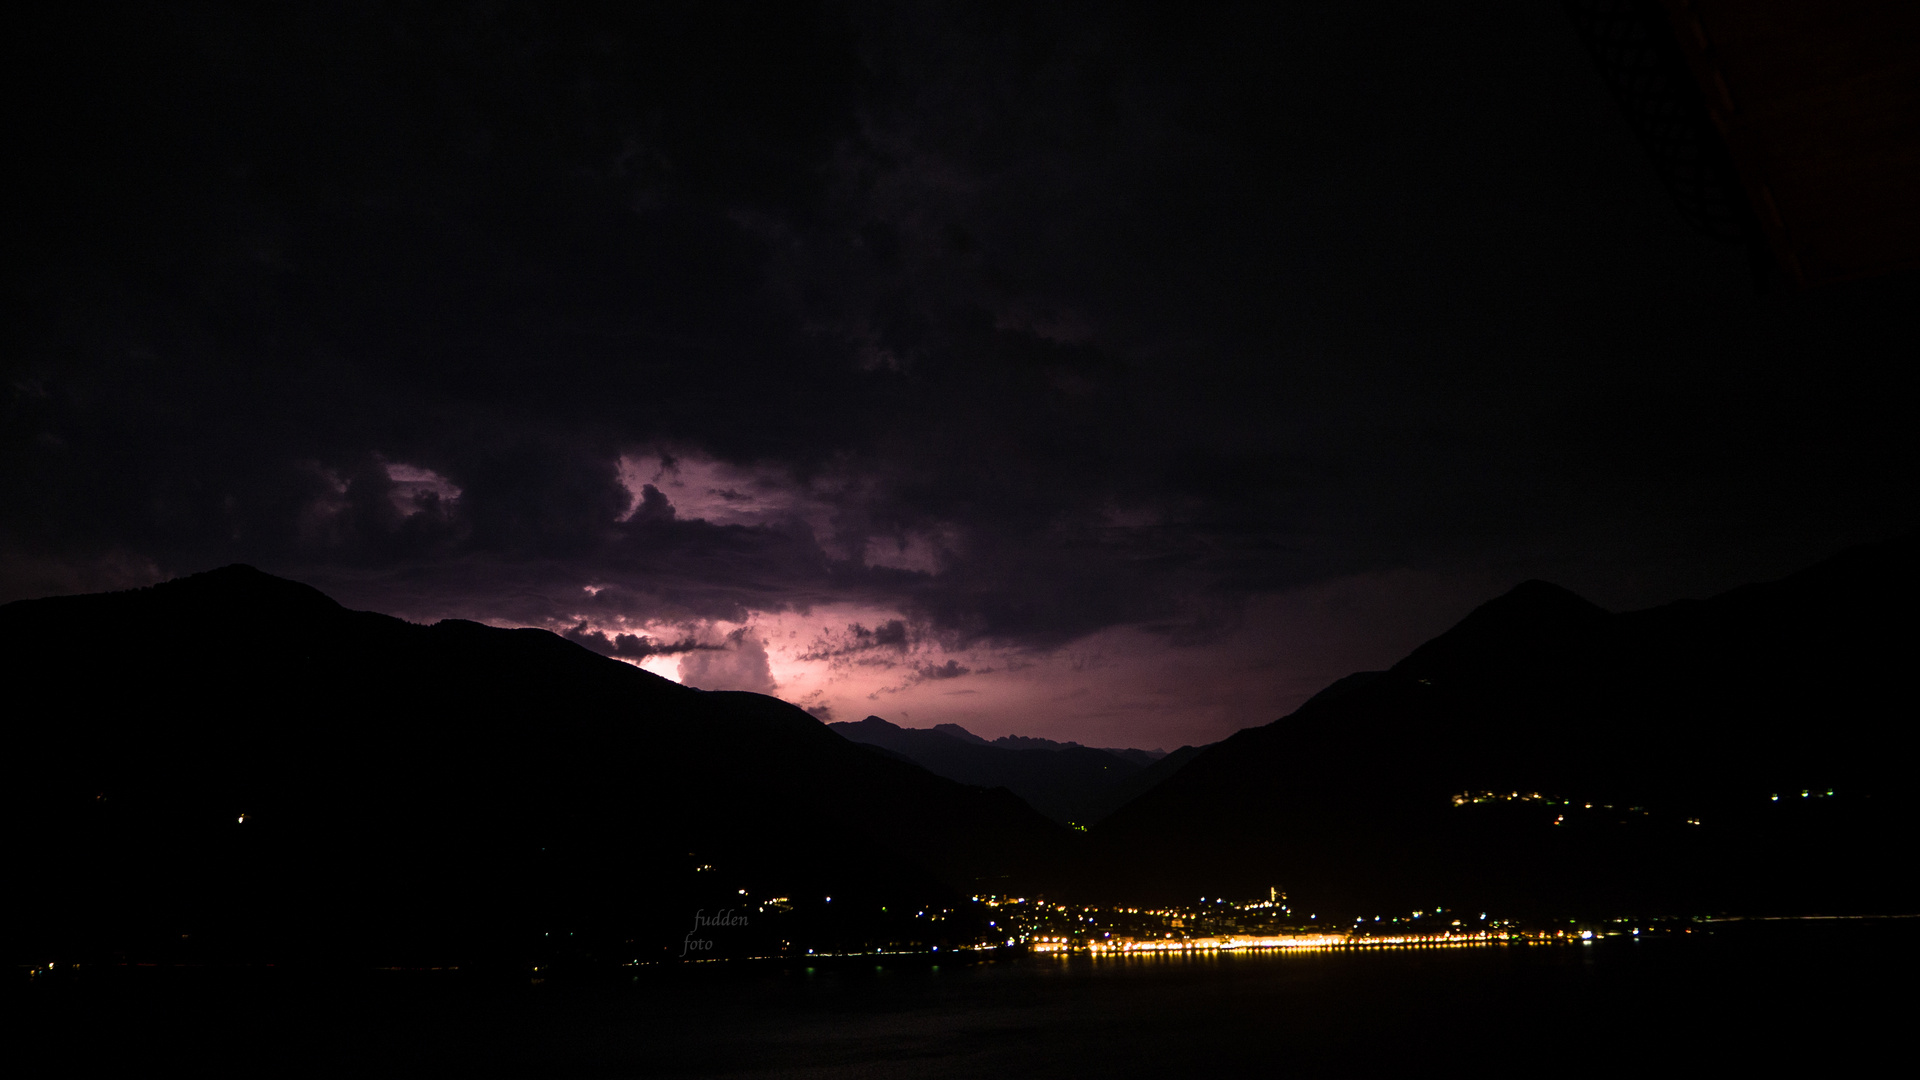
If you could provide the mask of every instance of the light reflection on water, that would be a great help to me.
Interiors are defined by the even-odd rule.
[[[102,1071],[85,1065],[193,1061],[201,1073],[343,1076],[1056,1077],[1224,1074],[1401,1076],[1472,1068],[1483,1074],[1617,1075],[1629,1071],[1865,1073],[1905,1030],[1916,998],[1902,980],[1916,955],[1915,926],[1725,928],[1679,940],[1472,948],[1188,954],[1133,957],[1043,956],[969,967],[893,964],[759,970],[663,969],[624,986],[465,987],[425,979],[318,992],[309,984],[78,997],[36,996],[11,1012],[62,1054],[69,1073]]]
[[[1881,992],[1888,947],[1911,959],[1913,934],[1795,933],[1760,940],[1749,934],[1698,940],[1436,950],[1172,955],[1121,958],[1045,957],[960,970],[844,970],[711,988],[669,1005],[649,993],[632,1003],[620,1035],[610,1034],[607,1014],[571,1016],[576,1041],[559,1052],[584,1067],[651,1075],[808,1077],[846,1074],[915,1077],[1042,1076],[1152,1076],[1235,1071],[1293,1075],[1393,1075],[1469,1066],[1501,1072],[1612,1073],[1658,1065],[1721,1073],[1745,1061],[1770,1074],[1797,1060],[1827,1073],[1864,1065],[1901,1030],[1912,995]],[[690,1043],[671,1044],[674,1029],[690,1034]]]

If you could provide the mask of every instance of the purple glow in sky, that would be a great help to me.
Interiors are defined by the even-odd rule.
[[[1911,276],[1791,293],[1757,291],[1749,252],[1690,230],[1558,5],[975,6],[791,4],[730,14],[723,4],[552,10],[538,3],[439,17],[427,5],[209,14],[188,24],[159,8],[109,20],[53,11],[3,66],[16,176],[0,451],[0,599],[124,587],[240,561],[317,586],[353,608],[547,629],[696,686],[770,691],[825,715],[1170,749],[1271,720],[1347,672],[1383,666],[1516,582],[1543,577],[1617,611],[1761,580],[1920,524]]]

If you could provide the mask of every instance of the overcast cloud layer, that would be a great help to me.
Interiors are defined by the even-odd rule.
[[[1744,253],[1689,232],[1612,104],[1556,3],[1449,5],[785,5],[328,5],[237,14],[194,5],[65,14],[9,43],[8,132],[16,184],[7,247],[0,599],[123,586],[241,561],[321,586],[351,607],[543,627],[696,685],[773,691],[840,720],[877,712],[913,723],[1172,747],[1271,719],[1347,670],[1382,665],[1519,579],[1548,576],[1616,609],[1720,590],[1914,525],[1914,281],[1902,277],[1801,295],[1756,292]]]

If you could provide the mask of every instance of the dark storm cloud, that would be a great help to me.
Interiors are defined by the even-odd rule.
[[[642,521],[671,520],[675,515],[675,509],[667,497],[651,484],[643,485],[639,504],[634,510],[633,516]]]
[[[701,650],[719,650],[726,646],[717,644],[704,644],[691,637],[665,643],[644,635],[622,634],[609,635],[604,632],[590,630],[588,623],[582,621],[570,629],[563,631],[561,636],[601,654],[629,660],[638,660],[650,657],[675,655]]]
[[[923,680],[944,680],[958,678],[972,673],[972,669],[961,665],[953,660],[948,660],[944,664],[936,665],[928,665],[915,669],[916,676]]]
[[[834,660],[874,650],[904,651],[910,645],[910,632],[905,620],[894,619],[872,629],[858,623],[850,624],[841,632],[821,634],[799,658],[810,661]]]
[[[1110,625],[1136,624],[1191,645],[1232,630],[1246,596],[1378,568],[1485,565],[1566,577],[1620,603],[1737,579],[1911,522],[1913,428],[1904,421],[1916,332],[1898,318],[1906,280],[1783,299],[1753,296],[1742,255],[1687,233],[1554,5],[1167,8],[1096,5],[561,6],[418,4],[236,14],[55,15],[16,42],[9,99],[20,193],[9,253],[0,551],[10,596],[249,561],[386,610],[571,627],[599,651],[668,647],[577,622],[720,619],[848,601],[901,611],[931,639],[1048,648]],[[623,456],[751,469],[759,481],[707,485],[710,508],[622,478]],[[822,643],[820,657],[889,657],[908,640],[903,621]],[[753,679],[771,679],[744,637],[732,649]]]

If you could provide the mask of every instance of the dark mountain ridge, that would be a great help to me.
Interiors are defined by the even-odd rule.
[[[971,785],[1008,790],[1060,824],[1085,825],[1098,820],[1131,795],[1115,799],[1118,791],[1139,793],[1179,766],[1157,769],[1145,784],[1129,784],[1163,759],[1145,751],[1095,748],[1043,739],[1010,736],[988,741],[955,724],[942,724],[930,729],[905,728],[874,715],[860,721],[832,723],[827,728],[851,741],[880,748],[913,761],[940,776]]]
[[[1486,604],[1386,672],[1350,676],[1279,721],[1236,733],[1093,830],[1106,869],[1098,889],[1131,895],[1254,894],[1276,884],[1322,908],[1360,912],[1430,907],[1437,901],[1535,911],[1920,909],[1913,873],[1889,853],[1905,848],[1920,796],[1909,762],[1918,745],[1906,677],[1915,644],[1916,540],[1906,538],[1847,552],[1784,580],[1615,616],[1558,587],[1531,581]]]
[[[1052,863],[1065,834],[1009,794],[967,787],[852,746],[796,707],[759,694],[697,692],[536,630],[504,630],[456,620],[425,626],[341,607],[315,590],[238,565],[130,592],[17,602],[0,608],[0,651],[17,702],[6,732],[20,776],[7,788],[9,865],[35,867],[12,952],[54,945],[134,955],[168,940],[220,938],[227,957],[336,956],[449,958],[522,955],[526,937],[576,925],[641,941],[679,938],[701,900],[735,893],[963,897],[982,879],[1019,883]]]
[[[1038,737],[1008,735],[989,740],[975,734],[960,725],[952,723],[936,723],[930,730],[977,745],[994,746],[1010,749],[1030,749],[1053,750],[1084,747],[1081,743],[1074,741],[1059,741]],[[1144,767],[1165,757],[1167,752],[1161,749],[1145,750],[1136,748],[1092,747]]]

